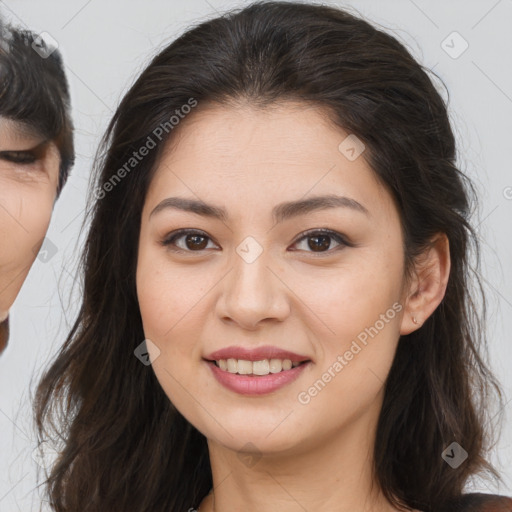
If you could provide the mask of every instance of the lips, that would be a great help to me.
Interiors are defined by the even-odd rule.
[[[252,349],[239,346],[229,346],[213,352],[203,358],[209,361],[217,361],[223,359],[237,359],[249,361],[260,361],[266,359],[280,359],[282,360],[289,359],[293,362],[297,362],[298,363],[311,360],[309,357],[292,352],[273,346],[266,345]]]
[[[275,392],[287,386],[300,377],[300,375],[310,367],[311,362],[304,363],[290,369],[276,373],[262,376],[252,375],[241,375],[223,370],[211,362],[204,362],[209,369],[216,380],[225,388],[240,395],[253,396],[260,396]]]

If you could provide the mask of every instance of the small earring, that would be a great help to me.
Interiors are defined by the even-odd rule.
[[[414,323],[417,324],[419,323],[417,319],[415,319],[417,318],[413,316],[412,318]]]

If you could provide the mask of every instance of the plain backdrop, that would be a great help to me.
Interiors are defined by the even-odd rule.
[[[77,161],[71,176],[56,206],[48,235],[57,252],[50,257],[37,259],[11,312],[11,340],[0,361],[0,512],[39,510],[38,465],[33,454],[35,439],[31,413],[30,394],[42,369],[63,342],[78,309],[80,291],[75,279],[76,263],[83,237],[80,233],[90,172],[97,144],[120,99],[153,55],[189,26],[247,2],[212,0],[152,0],[147,2],[119,0],[56,0],[48,1],[0,0],[0,12],[7,20],[40,33],[46,32],[57,41],[64,59],[71,90],[76,136]],[[434,70],[443,80],[449,91],[449,109],[459,146],[459,164],[475,181],[481,196],[480,218],[475,219],[483,250],[482,274],[489,302],[489,360],[504,389],[505,414],[501,437],[491,453],[491,460],[502,473],[504,484],[497,485],[481,479],[473,480],[467,488],[512,495],[512,349],[510,334],[512,330],[512,176],[510,158],[512,143],[512,0],[446,0],[386,0],[325,2],[347,8],[393,34],[407,46],[420,63]]]

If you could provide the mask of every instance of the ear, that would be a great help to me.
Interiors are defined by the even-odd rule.
[[[451,264],[450,258],[449,241],[445,233],[440,233],[431,239],[431,245],[416,259],[414,277],[407,291],[408,295],[405,301],[404,313],[401,322],[400,335],[406,335],[421,327],[427,318],[433,313],[444,297],[449,277]],[[413,317],[417,319],[417,323],[413,322]]]

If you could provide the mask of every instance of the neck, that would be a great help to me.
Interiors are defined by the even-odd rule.
[[[340,431],[327,433],[320,439],[306,440],[285,453],[256,453],[252,462],[248,462],[241,454],[213,441],[208,441],[214,489],[201,503],[200,512],[218,512],[233,511],[256,512],[275,510],[282,512],[296,512],[300,510],[313,510],[317,512],[392,512],[396,510],[385,499],[379,486],[374,481],[372,470],[373,450],[378,410],[373,409],[364,413]]]

